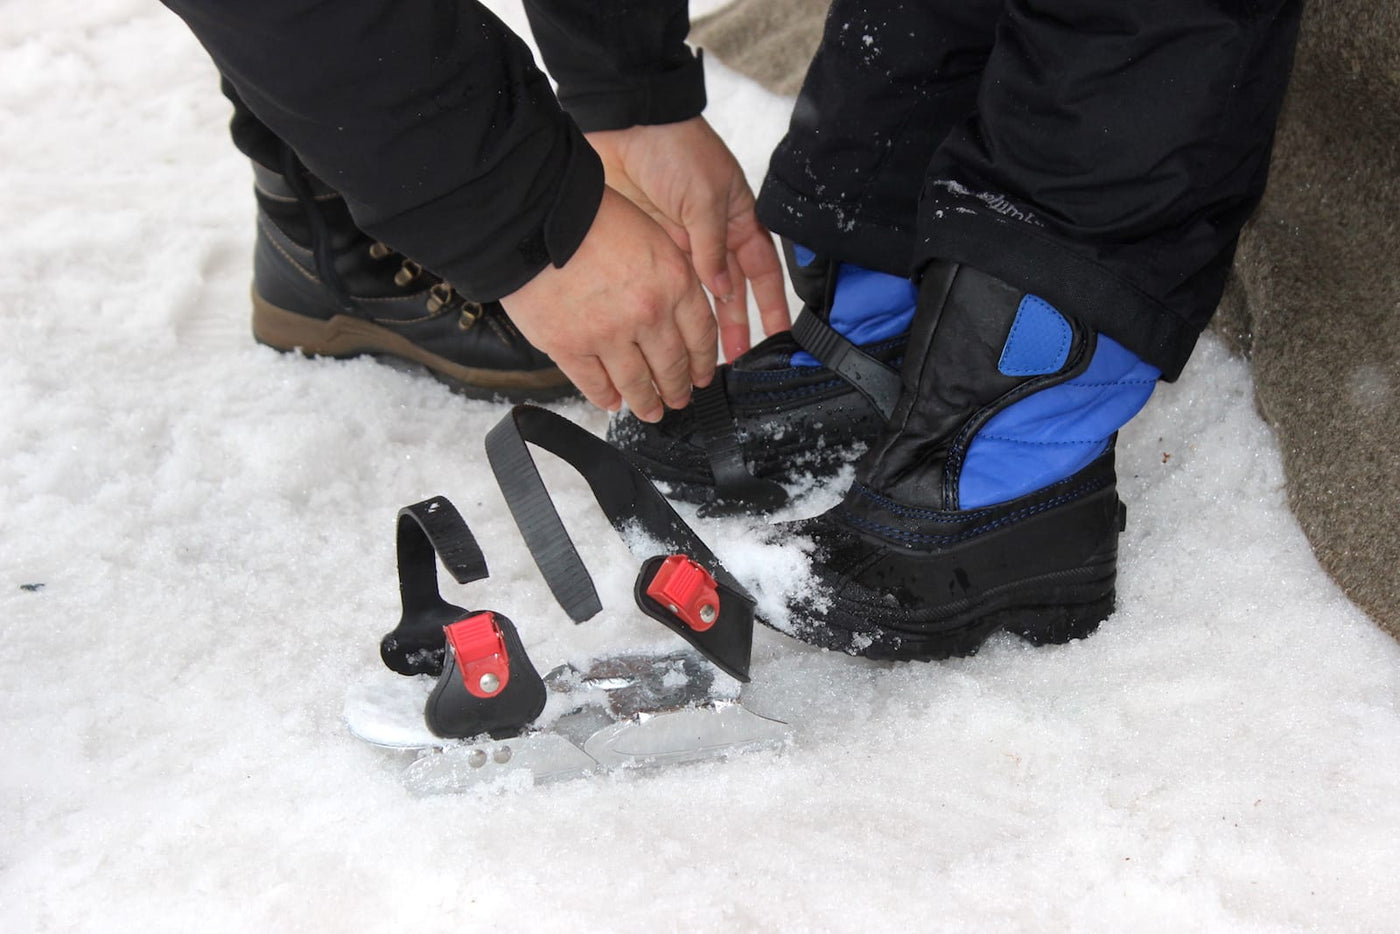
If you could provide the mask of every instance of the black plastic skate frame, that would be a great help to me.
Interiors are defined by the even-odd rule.
[[[459,585],[484,579],[490,575],[481,548],[457,509],[445,497],[438,496],[400,509],[397,527],[397,561],[402,613],[397,627],[381,639],[380,654],[387,667],[402,675],[428,674],[440,678],[426,705],[425,720],[434,734],[446,737],[466,737],[485,733],[497,738],[518,734],[541,713],[547,697],[544,683],[528,656],[511,619],[488,610],[470,610],[447,602],[439,592],[436,567],[439,559]],[[464,648],[485,645],[483,649],[464,655]]]
[[[381,639],[380,654],[386,666],[402,675],[440,674],[443,668],[445,647],[444,627],[472,614],[468,610],[447,602],[439,593],[436,568],[438,559],[460,585],[487,578],[489,573],[483,553],[459,512],[447,498],[437,496],[399,510],[396,535],[397,561],[402,614],[396,628]]]

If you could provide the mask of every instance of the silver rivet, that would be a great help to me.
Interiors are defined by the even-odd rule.
[[[510,761],[512,754],[511,748],[506,744],[497,748],[493,752],[493,758],[496,763],[500,764],[504,764]]]
[[[487,672],[480,677],[479,686],[482,691],[487,694],[493,694],[500,688],[500,679],[495,673]]]
[[[711,604],[703,604],[700,608],[699,613],[700,619],[706,623],[711,623],[717,618],[717,610],[715,606]]]
[[[679,611],[678,607],[673,603],[667,604],[667,607],[670,612],[678,615]]]
[[[469,753],[467,757],[468,764],[473,768],[479,768],[486,764],[487,759],[487,755],[485,751],[474,747]]]

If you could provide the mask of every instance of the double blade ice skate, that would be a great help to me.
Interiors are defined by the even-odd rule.
[[[754,714],[740,703],[740,681],[747,681],[753,621],[753,600],[684,524],[665,530],[696,554],[655,555],[644,561],[634,589],[638,608],[690,642],[694,649],[662,655],[623,655],[600,658],[580,668],[564,664],[541,678],[527,654],[514,623],[499,612],[467,610],[443,600],[436,581],[438,559],[460,584],[488,577],[484,556],[459,513],[446,498],[436,497],[400,510],[397,534],[402,615],[396,628],[381,640],[381,654],[388,671],[350,690],[344,716],[352,734],[375,745],[420,753],[404,772],[405,786],[419,794],[454,792],[485,785],[543,784],[623,769],[653,769],[785,745],[791,734],[786,724]],[[581,564],[577,564],[594,606],[588,613],[566,604],[574,618],[589,618],[601,605]],[[557,595],[559,568],[546,562],[541,567]],[[514,510],[520,505],[518,487],[506,492]],[[620,456],[594,438],[610,458]],[[538,424],[557,429],[551,417]],[[526,543],[539,542],[538,528]],[[621,509],[616,495],[608,503]]]

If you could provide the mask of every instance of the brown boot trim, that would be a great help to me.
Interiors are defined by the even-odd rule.
[[[453,382],[486,390],[563,390],[571,388],[570,382],[557,367],[535,370],[497,370],[464,366],[430,352],[401,335],[379,325],[346,315],[337,315],[327,320],[316,319],[279,308],[264,300],[254,290],[252,294],[253,312],[252,327],[255,338],[261,343],[283,351],[299,350],[305,354],[343,358],[367,354],[387,354],[414,362]]]

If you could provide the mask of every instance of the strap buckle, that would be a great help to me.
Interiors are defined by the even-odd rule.
[[[510,680],[510,662],[502,630],[493,612],[485,611],[465,618],[444,628],[447,643],[454,653],[463,685],[469,693],[478,698],[487,699],[495,696],[505,689]]]
[[[662,605],[694,631],[703,632],[710,629],[719,617],[720,603],[716,580],[702,566],[684,554],[673,554],[663,561],[645,592],[650,597]]]

